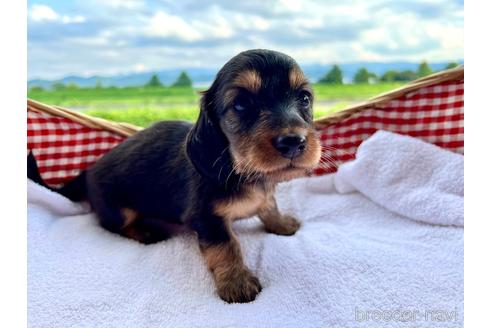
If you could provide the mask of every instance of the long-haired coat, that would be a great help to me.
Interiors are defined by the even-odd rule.
[[[127,139],[106,154],[80,176],[57,191],[74,200],[88,200],[104,228],[108,230],[145,243],[152,243],[169,238],[168,225],[180,224],[196,232],[201,252],[215,280],[219,296],[227,302],[251,302],[261,290],[260,282],[244,264],[239,243],[231,227],[233,220],[258,215],[268,232],[283,235],[293,235],[301,226],[294,217],[279,213],[274,196],[275,185],[279,182],[307,175],[320,160],[320,144],[314,128],[312,111],[313,95],[309,83],[294,60],[285,54],[267,50],[250,50],[239,54],[226,63],[217,75],[211,87],[203,93],[199,117],[195,125],[179,121],[159,122]],[[31,172],[31,177],[42,183],[40,177]]]

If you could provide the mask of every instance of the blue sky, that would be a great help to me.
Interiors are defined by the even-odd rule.
[[[317,63],[325,64],[364,61],[455,61],[463,58],[464,47],[463,14],[463,1],[449,0],[283,0],[215,1],[201,0],[75,0],[71,1],[39,0],[28,0],[28,78],[58,78],[73,74],[85,76],[108,75],[173,68],[205,67],[218,68],[240,51],[253,48],[268,48],[285,52],[302,64]]]

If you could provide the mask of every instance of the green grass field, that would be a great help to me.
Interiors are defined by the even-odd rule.
[[[160,120],[182,119],[194,121],[198,114],[198,103],[200,98],[199,89],[169,87],[155,88],[131,87],[127,88],[90,88],[66,89],[53,91],[41,90],[33,90],[28,92],[29,98],[48,104],[60,106],[82,111],[87,114],[111,120],[131,123],[140,126],[147,126],[153,122]],[[314,112],[316,118],[344,109],[348,105],[362,101],[381,93],[397,88],[402,85],[397,83],[385,83],[383,84],[361,85],[325,85],[317,84],[313,86],[315,95]]]

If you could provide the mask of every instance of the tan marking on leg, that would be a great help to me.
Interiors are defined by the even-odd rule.
[[[245,70],[247,71],[240,72],[233,82],[233,86],[237,87],[241,87],[246,89],[253,93],[257,93],[261,87],[261,78],[258,72],[254,70]]]
[[[233,235],[230,241],[222,243],[218,245],[201,245],[200,248],[203,254],[208,267],[212,273],[216,284],[219,296],[225,301],[231,303],[240,302],[240,303],[253,301],[262,288],[258,280],[243,263],[242,256],[239,243]]]
[[[288,215],[282,215],[279,211],[275,200],[272,193],[257,214],[263,223],[267,232],[273,233],[279,235],[293,235],[300,227],[300,222],[292,216]]]
[[[138,213],[134,210],[130,208],[121,208],[120,212],[124,219],[124,221],[123,225],[121,229],[121,234],[128,238],[138,241],[141,241],[143,237],[141,233],[138,229],[135,228],[135,222],[138,216]]]
[[[126,237],[137,241],[140,242],[144,239],[144,237],[141,232],[137,229],[136,229],[134,224],[129,224],[131,225],[125,226],[122,230],[122,235],[124,235]]]
[[[123,228],[127,227],[134,223],[138,216],[138,212],[132,209],[128,208],[122,208],[121,211],[121,215],[123,216],[124,220]]]

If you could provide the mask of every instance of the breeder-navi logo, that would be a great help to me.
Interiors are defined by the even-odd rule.
[[[354,313],[356,322],[374,321],[372,322],[416,322],[420,321],[439,322],[454,322],[458,321],[458,311],[456,308],[452,311],[439,309],[424,309],[426,310],[418,309],[362,309],[355,307]]]

